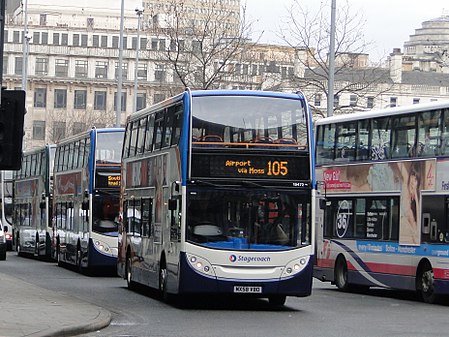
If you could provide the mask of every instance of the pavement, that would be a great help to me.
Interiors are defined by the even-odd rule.
[[[111,321],[111,313],[103,308],[80,300],[62,292],[54,292],[36,286],[19,279],[1,273],[1,264],[0,267],[0,337],[8,337],[25,336],[29,337],[58,336],[74,336],[98,330],[108,326]]]

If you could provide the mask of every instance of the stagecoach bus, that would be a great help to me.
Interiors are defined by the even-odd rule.
[[[234,294],[267,298],[275,305],[284,305],[287,296],[307,296],[311,294],[313,242],[314,193],[315,189],[312,152],[311,121],[309,109],[303,93],[291,94],[256,91],[187,91],[134,114],[128,118],[123,149],[121,204],[121,225],[119,229],[118,274],[126,279],[130,289],[137,283],[159,289],[164,298],[169,294]]]
[[[57,144],[54,169],[53,234],[55,257],[59,265],[69,264],[74,265],[81,271],[97,271],[101,269],[116,268],[117,258],[117,230],[119,206],[121,155],[124,133],[124,129],[120,128],[97,129],[93,129],[61,141]]]
[[[13,195],[12,210],[13,235],[15,243],[15,249],[19,255],[33,255],[40,258],[47,259],[51,258],[51,244],[52,230],[51,219],[52,209],[51,205],[53,164],[54,164],[55,145],[48,145],[23,153],[21,169],[13,172],[13,187],[14,191]]]
[[[434,302],[449,291],[449,103],[445,101],[328,117],[316,122],[316,173],[320,188],[320,210],[317,214],[317,250],[314,276],[321,280],[333,282],[341,290],[372,286],[417,291],[425,302]]]

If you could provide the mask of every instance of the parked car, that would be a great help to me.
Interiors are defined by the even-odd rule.
[[[6,250],[7,248],[6,237],[3,226],[0,221],[0,260],[6,260]]]

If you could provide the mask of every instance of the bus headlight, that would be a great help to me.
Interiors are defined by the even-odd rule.
[[[215,276],[215,274],[211,265],[207,260],[196,255],[187,254],[187,259],[190,265],[195,271],[211,276]]]
[[[307,257],[303,257],[291,261],[285,266],[281,276],[281,278],[284,278],[291,277],[300,272],[308,265],[310,258],[309,256],[305,256]]]
[[[114,249],[113,249],[107,244],[99,240],[93,240],[94,244],[94,247],[101,253],[107,255],[114,255]]]

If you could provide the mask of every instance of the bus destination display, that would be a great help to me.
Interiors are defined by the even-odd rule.
[[[192,177],[238,178],[269,179],[296,180],[308,180],[308,160],[297,157],[263,156],[231,155],[208,155],[198,154],[193,156],[192,165]]]

